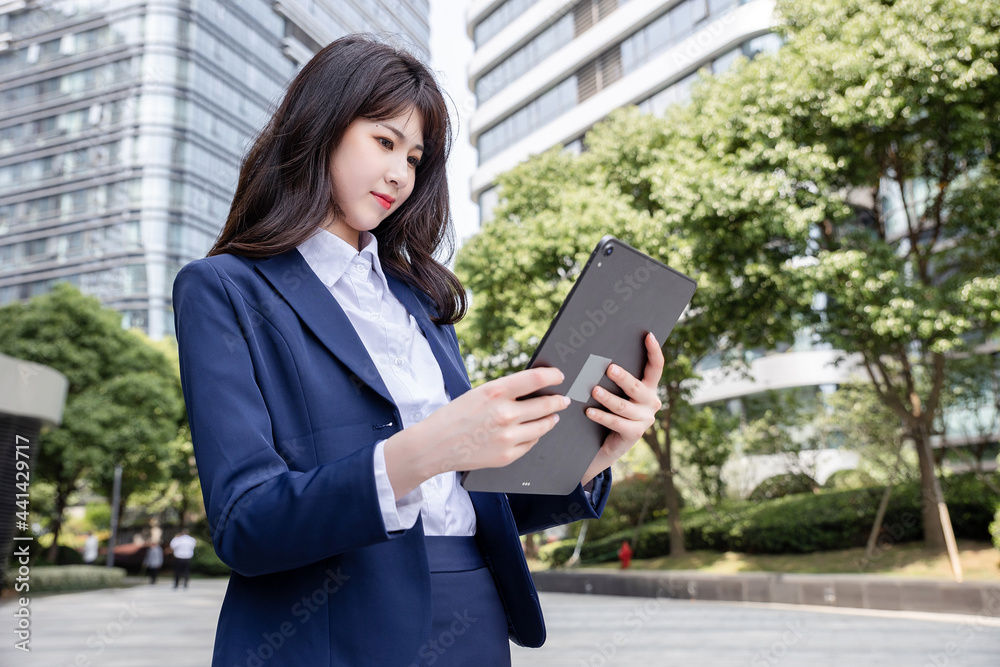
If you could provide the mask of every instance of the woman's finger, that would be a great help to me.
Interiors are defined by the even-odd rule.
[[[600,409],[591,407],[587,409],[586,414],[590,419],[602,425],[619,434],[622,441],[632,443],[636,442],[642,435],[645,430],[644,424],[608,412]]]
[[[489,409],[492,422],[498,426],[505,426],[521,424],[540,419],[553,413],[566,409],[570,402],[568,398],[558,394],[535,397],[520,401],[505,399],[497,399]]]
[[[491,396],[511,398],[515,398],[528,395],[546,387],[562,384],[565,378],[561,370],[554,367],[536,367],[519,371],[483,384],[481,388],[487,388]]]
[[[665,362],[661,347],[650,331],[645,338],[648,356],[642,383],[655,390],[661,379],[663,369]]]
[[[597,401],[611,412],[627,419],[634,420],[641,419],[644,415],[643,410],[641,405],[618,396],[598,385],[593,389],[592,394]]]
[[[651,388],[624,369],[616,364],[612,364],[608,366],[607,375],[631,398],[641,403],[647,403],[651,402],[649,399],[650,395],[655,396],[655,386]]]

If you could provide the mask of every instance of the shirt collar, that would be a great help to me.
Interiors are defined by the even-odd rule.
[[[318,228],[314,234],[297,246],[300,253],[313,271],[326,286],[331,287],[338,282],[355,258],[360,256],[368,262],[384,283],[385,279],[378,255],[377,240],[374,235],[367,231],[360,231],[362,247],[360,252],[343,239],[326,229]]]

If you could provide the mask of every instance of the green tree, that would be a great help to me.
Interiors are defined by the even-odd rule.
[[[894,485],[914,479],[919,475],[914,452],[908,457],[908,451],[901,450],[903,436],[900,418],[884,404],[870,383],[853,382],[840,385],[836,391],[827,398],[830,411],[822,417],[818,425],[827,435],[829,439],[839,443],[840,447],[859,452],[860,464],[853,478],[865,480],[870,484]]]
[[[526,364],[596,243],[604,234],[612,234],[671,266],[698,279],[698,289],[683,321],[675,328],[663,349],[667,362],[659,385],[663,406],[653,427],[643,437],[659,463],[672,535],[671,554],[684,554],[679,497],[675,484],[672,438],[674,415],[688,401],[696,365],[708,355],[747,340],[754,345],[775,334],[773,322],[761,323],[756,305],[744,299],[743,286],[717,280],[691,263],[689,243],[679,228],[651,198],[651,159],[666,137],[664,121],[631,109],[621,110],[591,130],[585,139],[589,150],[577,157],[552,148],[500,177],[501,199],[492,221],[460,251],[455,269],[473,295],[470,313],[457,327],[464,348],[475,356],[474,381],[486,381],[521,368]]]
[[[1000,352],[995,352],[956,357],[949,361],[941,403],[942,408],[935,429],[949,446],[948,452],[954,452],[965,462],[970,463],[978,474],[984,473],[983,462],[989,449],[996,443],[997,435],[1000,431]]]
[[[778,0],[783,47],[695,88],[691,105],[673,111],[651,198],[689,229],[695,265],[737,283],[762,281],[778,288],[764,292],[758,306],[815,329],[835,347],[856,353],[881,401],[896,415],[918,454],[922,481],[924,534],[929,545],[943,545],[948,516],[941,497],[930,446],[948,365],[955,353],[995,336],[1000,319],[1000,235],[996,234],[1000,195],[996,149],[1000,135],[1000,6],[990,0],[816,0]]]
[[[694,488],[698,490],[708,504],[716,504],[722,500],[726,490],[722,475],[723,466],[733,453],[733,441],[732,434],[739,426],[739,418],[722,409],[706,406],[698,408],[688,405],[681,410],[674,423],[675,437],[679,445],[678,449],[680,462],[690,470],[694,479]]]
[[[57,283],[51,292],[25,304],[17,303],[0,308],[0,352],[53,367],[68,376],[69,388],[61,426],[42,436],[33,472],[36,478],[51,483],[55,490],[55,507],[48,527],[54,535],[52,561],[69,496],[84,478],[110,496],[110,482],[115,464],[123,463],[123,499],[135,489],[160,475],[160,460],[166,455],[165,444],[176,435],[184,413],[179,383],[165,356],[134,332],[121,329],[121,314],[101,306],[97,298],[86,296],[67,283]]]

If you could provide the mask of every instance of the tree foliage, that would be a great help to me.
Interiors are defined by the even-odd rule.
[[[85,296],[67,283],[57,283],[51,292],[25,304],[17,303],[0,308],[0,353],[46,365],[63,373],[70,382],[61,426],[42,435],[34,466],[34,476],[55,486],[56,498],[51,530],[58,532],[68,497],[84,479],[110,497],[114,465],[123,464],[122,498],[162,477],[162,462],[169,454],[166,444],[176,436],[185,412],[178,377],[167,358],[136,332],[123,330],[119,313],[101,306],[97,298]]]
[[[523,365],[593,245],[602,234],[611,233],[699,280],[689,320],[676,328],[665,349],[665,416],[646,439],[670,477],[671,386],[680,406],[699,359],[718,350],[738,359],[741,346],[777,346],[805,326],[836,348],[857,354],[881,403],[896,416],[919,455],[924,497],[925,536],[936,544],[942,532],[933,498],[940,498],[930,450],[949,365],[957,353],[976,353],[978,344],[996,340],[1000,319],[999,168],[996,153],[1000,132],[1000,5],[990,0],[779,0],[776,11],[783,47],[695,85],[690,104],[672,108],[662,120],[632,110],[617,111],[585,136],[586,151],[577,157],[551,150],[503,176],[496,218],[459,254],[458,271],[473,293],[473,310],[459,332],[479,362],[480,380],[496,376]]]

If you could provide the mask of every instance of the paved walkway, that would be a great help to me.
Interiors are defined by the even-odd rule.
[[[512,649],[514,667],[688,666],[705,667],[841,666],[996,667],[1000,664],[1000,619],[993,616],[832,609],[798,606],[543,593],[541,597],[548,624],[548,641],[541,650]],[[7,599],[0,608],[0,666],[41,665],[48,667],[203,667],[209,665],[217,615],[226,586],[223,580],[193,580],[190,589],[174,591],[171,582],[127,588],[34,597],[31,602],[31,654],[13,649],[13,601]]]

